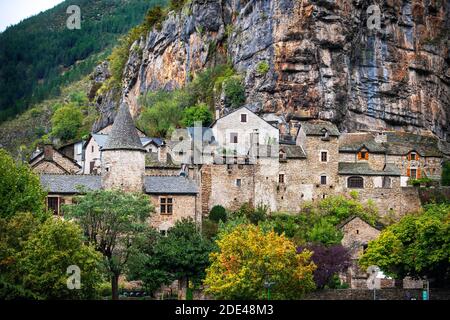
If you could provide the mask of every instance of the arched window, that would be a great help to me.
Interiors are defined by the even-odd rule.
[[[347,187],[350,188],[364,188],[364,181],[362,177],[358,176],[352,176],[348,178],[347,183]]]

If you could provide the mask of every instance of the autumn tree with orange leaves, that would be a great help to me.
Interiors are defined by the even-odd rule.
[[[307,250],[297,253],[294,243],[283,235],[279,235],[273,231],[264,231],[259,226],[240,224],[233,229],[220,233],[217,241],[218,251],[211,253],[210,258],[211,265],[207,269],[204,283],[206,292],[219,299],[267,299],[267,283],[271,283],[271,299],[297,299],[302,297],[305,293],[314,289],[313,272],[317,267],[311,260],[312,253]]]

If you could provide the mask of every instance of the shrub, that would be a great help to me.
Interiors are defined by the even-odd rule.
[[[224,81],[223,85],[225,96],[225,104],[232,108],[237,108],[245,103],[245,89],[242,83],[242,78],[238,76],[234,76]]]
[[[200,104],[187,108],[183,110],[183,117],[181,121],[181,124],[186,127],[193,127],[196,121],[202,122],[202,127],[206,127],[210,125],[213,119],[213,115],[208,106],[204,103],[200,103]]]
[[[215,205],[211,210],[209,214],[209,219],[217,223],[220,221],[226,222],[227,220],[227,213],[224,207],[220,205]]]
[[[269,70],[269,65],[267,61],[262,61],[258,63],[256,70],[259,75],[265,75]]]

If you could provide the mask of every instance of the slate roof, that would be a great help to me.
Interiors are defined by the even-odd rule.
[[[400,170],[393,164],[386,164],[384,170],[375,170],[371,168],[367,162],[355,162],[351,163],[343,162],[339,162],[338,167],[338,173],[342,175],[365,175],[388,176],[400,176],[401,174]]]
[[[375,225],[373,225],[368,222],[364,219],[363,218],[356,215],[352,215],[338,224],[336,228],[341,229],[350,222],[354,220],[356,218],[358,218],[370,226],[380,231],[385,227],[385,225],[378,221],[375,222]]]
[[[133,120],[129,111],[128,105],[126,103],[122,103],[120,107],[116,117],[110,133],[102,150],[135,150],[144,151],[146,150],[142,147],[142,143],[138,134]]]
[[[279,146],[280,150],[283,150],[286,154],[286,158],[291,159],[297,159],[306,158],[306,154],[301,146],[297,145],[285,144],[280,144]]]
[[[101,177],[98,175],[71,175],[49,174],[41,174],[40,177],[41,184],[45,190],[46,190],[50,193],[75,194],[79,192],[78,187],[83,187],[89,190],[97,190],[101,188]]]
[[[327,121],[317,120],[313,120],[309,121],[301,121],[300,124],[301,127],[307,136],[323,136],[323,129],[327,130],[330,136],[337,136],[341,135],[337,127],[332,123]]]
[[[437,157],[442,157],[442,153],[439,149],[439,140],[434,137],[396,131],[383,132],[386,136],[386,142],[377,143],[374,136],[378,133],[350,133],[342,134],[339,139],[339,152],[358,152],[362,147],[366,147],[370,152],[377,153],[385,153],[391,155],[405,155],[412,151],[418,152],[420,156]]]
[[[375,137],[373,133],[345,133],[340,136],[339,141],[339,152],[358,152],[363,147],[368,148],[369,152],[376,153],[386,153],[387,149],[384,143],[378,143],[375,141]]]
[[[41,186],[50,193],[57,194],[75,194],[79,192],[79,187],[83,187],[92,191],[101,189],[101,175],[72,175],[50,174],[41,174],[40,176]],[[147,194],[195,194],[199,192],[197,186],[193,180],[179,176],[145,176],[144,180],[145,190]]]
[[[422,156],[427,156],[442,157],[442,153],[439,149],[439,140],[435,137],[431,136],[419,135],[405,132],[393,131],[391,132],[386,132],[387,138],[387,142],[388,154],[397,155],[405,155],[413,150],[417,152]]]
[[[198,189],[196,183],[191,179],[180,176],[145,176],[145,187],[146,193],[151,194],[194,194],[198,193]]]

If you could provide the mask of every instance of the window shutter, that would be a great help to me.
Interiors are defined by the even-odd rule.
[[[357,157],[358,160],[361,160],[361,152],[358,152]]]
[[[411,156],[410,152],[407,156],[407,160],[410,161],[411,161]],[[409,176],[409,175],[408,174],[408,176]]]
[[[417,168],[417,179],[420,179],[421,177],[421,169],[419,168]]]
[[[368,160],[369,158],[369,154],[367,151],[365,154],[365,160]]]
[[[411,174],[410,173],[410,168],[407,168],[407,175],[409,178]]]

